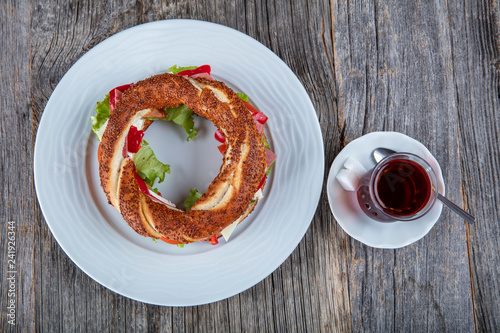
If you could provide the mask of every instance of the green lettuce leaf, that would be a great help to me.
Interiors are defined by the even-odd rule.
[[[138,152],[134,156],[134,162],[136,167],[137,173],[151,188],[158,177],[158,183],[164,182],[165,177],[165,173],[170,174],[170,165],[164,164],[157,159],[154,153],[150,147],[146,146],[142,146]]]
[[[237,93],[238,97],[243,101],[249,103],[249,99],[248,96],[242,93]]]
[[[166,71],[173,74],[177,74],[185,70],[189,70],[198,68],[200,66],[194,66],[180,67],[176,65],[175,65],[171,67]]]
[[[267,141],[265,136],[263,135],[262,139],[263,145],[264,147],[270,150],[271,150],[271,149]]]
[[[266,148],[270,150],[271,150],[271,149],[267,141],[265,136],[263,135],[262,139],[263,145]],[[273,162],[269,167],[266,173],[266,175],[269,175],[271,171],[271,170],[274,166],[275,165],[275,161],[273,161]]]
[[[185,130],[188,135],[187,141],[193,139],[197,135],[197,131],[194,127],[193,111],[184,105],[170,108],[163,108],[167,114],[166,118],[160,118],[166,121],[172,121],[184,127]]]
[[[109,94],[107,94],[102,102],[97,102],[97,106],[95,110],[96,114],[95,116],[91,116],[90,118],[92,125],[92,129],[96,134],[99,141],[101,140],[102,132],[101,128],[106,122],[110,118],[110,113]]]
[[[275,160],[268,169],[266,173],[266,176],[270,174],[271,170],[275,165]]]
[[[190,189],[190,193],[187,199],[184,201],[184,205],[186,209],[186,211],[191,210],[192,206],[196,203],[196,201],[203,195],[199,193],[197,189]]]

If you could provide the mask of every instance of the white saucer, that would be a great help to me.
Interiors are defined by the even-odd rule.
[[[399,152],[408,152],[416,154],[426,160],[433,169],[437,177],[438,183],[438,189],[441,194],[445,195],[445,188],[441,170],[437,161],[425,146],[416,140],[397,132],[374,132],[363,136],[349,143],[337,156],[331,166],[327,184],[327,193],[331,210],[335,218],[344,231],[357,240],[372,247],[392,249],[406,246],[420,239],[427,234],[439,218],[442,210],[442,203],[438,200],[425,216],[413,221],[405,222],[384,223],[373,220],[351,204],[350,196],[352,192],[346,192],[335,178],[348,157],[356,158],[368,171],[376,165],[371,155],[374,149],[380,147],[389,148]]]

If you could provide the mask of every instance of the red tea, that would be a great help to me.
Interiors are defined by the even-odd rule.
[[[418,164],[408,159],[395,159],[387,163],[380,171],[375,182],[375,195],[379,203],[387,214],[395,216],[406,216],[415,214],[425,207],[431,196],[432,187],[430,178],[424,168]]]

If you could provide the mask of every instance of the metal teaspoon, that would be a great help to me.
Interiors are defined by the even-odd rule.
[[[437,198],[443,203],[456,213],[466,220],[468,223],[473,224],[475,221],[475,217],[458,206],[452,202],[436,191],[437,193]],[[390,149],[384,148],[376,148],[372,153],[374,160],[378,163],[384,158],[391,154],[396,153],[396,151]]]

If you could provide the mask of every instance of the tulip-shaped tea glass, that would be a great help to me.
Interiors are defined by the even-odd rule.
[[[372,219],[382,222],[410,221],[421,217],[428,212],[435,202],[437,195],[437,178],[431,166],[424,160],[418,156],[410,153],[396,153],[388,156],[379,162],[361,181],[356,194],[357,200],[363,212]]]

